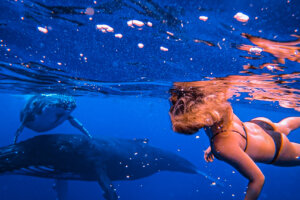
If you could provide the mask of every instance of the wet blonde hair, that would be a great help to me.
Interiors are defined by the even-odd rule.
[[[178,83],[174,84],[174,89],[171,90],[171,94],[170,101],[172,105],[169,112],[173,126],[173,130],[180,133],[188,134],[192,134],[196,132],[201,128],[205,126],[211,126],[219,122],[226,126],[231,120],[233,111],[231,105],[227,100],[226,93],[226,88],[216,88],[211,85],[196,87],[192,81],[190,84],[186,83]]]

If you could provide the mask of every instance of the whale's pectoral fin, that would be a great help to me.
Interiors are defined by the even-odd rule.
[[[67,199],[68,187],[68,181],[64,180],[59,180],[55,179],[55,184],[54,182],[53,188],[56,192],[56,200],[65,200]]]
[[[16,144],[18,139],[18,138],[23,130],[24,128],[24,124],[22,123],[15,133],[14,140],[14,144]]]
[[[75,118],[71,116],[70,115],[68,119],[72,126],[76,127],[78,129],[83,133],[90,138],[92,138],[88,131],[83,125],[82,123],[81,123]]]
[[[101,171],[98,172],[98,182],[102,189],[104,193],[103,196],[106,200],[117,200],[118,198],[117,194],[113,185],[111,181],[105,172],[101,170]]]

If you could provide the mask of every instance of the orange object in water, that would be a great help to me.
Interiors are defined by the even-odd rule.
[[[295,45],[300,45],[300,36],[296,35],[290,35],[299,39],[296,39],[298,40],[287,42],[278,42],[258,37],[256,37],[246,33],[242,33],[242,36],[246,37],[248,39],[254,44],[263,49],[263,51],[267,52],[271,54],[276,57],[279,63],[284,64],[285,64],[285,59],[287,59],[291,61],[295,61],[299,63],[300,63],[300,47]],[[255,46],[247,45],[242,45],[238,48],[242,50],[246,50],[250,52],[250,49],[254,47]]]

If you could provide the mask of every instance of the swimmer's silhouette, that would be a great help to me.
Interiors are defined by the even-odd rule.
[[[300,127],[300,117],[289,117],[284,119],[277,123],[275,123],[264,117],[260,117],[253,119],[248,122],[243,122],[235,115],[231,106],[227,100],[230,95],[223,89],[229,85],[222,88],[218,88],[211,83],[205,84],[200,84],[201,87],[197,87],[197,82],[190,83],[175,83],[171,93],[170,101],[172,105],[169,112],[171,119],[174,131],[189,135],[195,133],[203,128],[210,141],[210,145],[204,153],[204,159],[208,162],[212,162],[215,157],[230,164],[249,180],[249,182],[245,198],[247,200],[253,200],[258,198],[265,181],[264,175],[258,167],[255,162],[277,165],[278,166],[296,166],[300,165],[300,144],[290,142],[287,136],[291,131]]]

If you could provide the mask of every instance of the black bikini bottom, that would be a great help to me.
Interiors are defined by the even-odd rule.
[[[281,133],[274,131],[274,129],[271,125],[266,122],[259,120],[251,120],[250,122],[254,123],[261,127],[267,133],[273,138],[275,145],[275,153],[273,158],[270,162],[269,164],[273,164],[275,162],[279,155],[282,144],[282,137]]]

